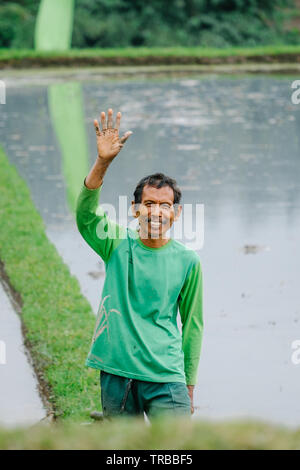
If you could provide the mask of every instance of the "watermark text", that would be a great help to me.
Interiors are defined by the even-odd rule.
[[[0,80],[0,104],[6,104],[6,89],[5,82],[2,80]]]
[[[6,365],[6,343],[4,341],[0,340],[0,365]]]
[[[300,80],[296,80],[292,82],[291,88],[295,89],[296,90],[292,93],[291,98],[292,103],[296,105],[300,104]]]
[[[300,364],[300,339],[296,340],[294,340],[291,345],[291,348],[295,351],[292,353],[291,360],[294,365],[296,365]]]
[[[106,203],[101,204],[96,211],[97,215],[101,217],[97,225],[96,230],[97,235],[100,240],[111,239],[121,239],[127,237],[126,227],[131,230],[133,237],[145,239],[164,239],[171,238],[183,242],[189,249],[199,250],[203,248],[204,242],[204,204],[200,203],[178,205],[174,204],[171,208],[156,208],[152,211],[142,208],[142,204],[135,204],[134,207],[128,205],[127,196],[119,196],[119,204],[118,211],[114,205]]]

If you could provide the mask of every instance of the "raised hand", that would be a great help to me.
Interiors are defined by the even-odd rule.
[[[120,139],[119,136],[119,132],[121,117],[121,112],[118,112],[116,118],[115,127],[113,127],[113,111],[110,107],[108,110],[108,117],[106,123],[106,117],[105,112],[101,112],[100,118],[101,122],[102,130],[100,129],[98,121],[95,118],[94,125],[96,132],[97,145],[98,157],[103,160],[109,161],[116,157],[116,156],[120,151],[128,138],[132,133],[131,131],[127,131]]]

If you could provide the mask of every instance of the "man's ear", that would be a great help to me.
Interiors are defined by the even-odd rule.
[[[137,203],[136,205],[134,200],[131,201],[131,205],[132,213],[133,217],[138,218],[140,214],[139,209],[138,211],[139,207],[139,204]]]
[[[178,204],[175,204],[174,207],[174,221],[178,220],[179,216],[180,217],[182,210],[182,205]]]

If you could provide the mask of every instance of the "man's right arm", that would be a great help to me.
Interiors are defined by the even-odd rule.
[[[109,219],[101,207],[98,207],[99,197],[102,187],[104,176],[110,164],[117,155],[130,135],[130,131],[125,133],[120,140],[118,132],[120,124],[121,112],[117,113],[115,128],[113,125],[113,111],[109,108],[107,123],[105,113],[101,112],[101,117],[102,131],[100,131],[98,120],[93,120],[97,138],[97,146],[98,156],[91,170],[85,179],[77,202],[76,215],[77,226],[82,236],[87,242],[102,258],[106,263],[109,259],[112,252],[126,235],[126,229],[118,225]]]
[[[90,189],[97,189],[101,186],[103,182],[104,176],[112,160],[104,159],[103,158],[98,156],[91,170],[85,179],[84,183],[87,188]]]
[[[121,113],[118,111],[116,118],[115,127],[113,127],[113,111],[110,107],[108,114],[107,123],[105,112],[101,112],[100,118],[102,129],[101,131],[97,119],[94,120],[94,125],[96,133],[97,151],[98,155],[95,163],[85,181],[85,184],[88,189],[96,189],[102,185],[103,179],[107,169],[113,160],[118,154],[126,141],[133,132],[128,131],[119,139],[119,132],[121,117]]]
[[[126,237],[126,228],[115,223],[115,222],[108,218],[106,214],[99,204],[99,196],[101,192],[102,186],[94,189],[88,188],[85,183],[87,179],[85,179],[77,201],[76,216],[77,227],[82,236],[95,252],[101,256],[105,263],[107,263],[112,253],[118,246],[122,239]]]

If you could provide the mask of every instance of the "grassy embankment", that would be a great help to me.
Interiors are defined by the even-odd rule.
[[[55,248],[47,239],[43,222],[32,202],[28,188],[0,148],[0,186],[1,190],[0,207],[0,256],[12,286],[20,296],[21,314],[26,343],[29,348],[45,394],[55,411],[55,416],[60,418],[54,423],[9,430],[0,428],[0,449],[300,449],[300,430],[293,431],[281,426],[273,426],[264,422],[243,421],[216,423],[192,421],[181,418],[180,422],[172,418],[158,419],[148,426],[140,419],[118,419],[114,421],[84,426],[78,422],[90,422],[89,411],[100,406],[98,374],[84,367],[84,363],[94,323],[94,316],[88,303],[81,294],[77,280],[71,276],[67,267],[62,261]]]
[[[65,423],[53,424],[49,426],[42,425],[34,426],[29,429],[0,430],[0,449],[137,449],[217,449],[300,449],[300,428],[296,431],[288,429],[282,426],[272,426],[266,423],[250,421],[208,422],[169,417],[169,418],[156,418],[149,427],[140,418],[116,418],[110,422],[97,423],[87,426]]]
[[[14,49],[0,49],[0,68],[9,67],[21,68],[25,67],[71,65],[139,65],[190,64],[205,64],[257,62],[275,63],[278,62],[300,62],[300,45],[273,45],[269,46],[259,46],[251,48],[229,47],[224,49],[195,47],[187,48],[183,47],[165,48],[134,48],[112,49],[72,49],[68,51],[60,52],[55,51],[44,52],[32,50]]]
[[[67,419],[78,420],[89,417],[90,410],[101,408],[100,391],[97,372],[86,368],[84,364],[94,327],[95,318],[89,304],[82,294],[77,280],[72,276],[53,245],[46,236],[43,221],[34,206],[28,188],[15,169],[9,163],[0,146],[0,186],[1,190],[0,205],[0,259],[3,263],[11,284],[21,299],[21,317],[27,345],[31,351],[31,355],[43,390],[55,411],[55,415]]]

